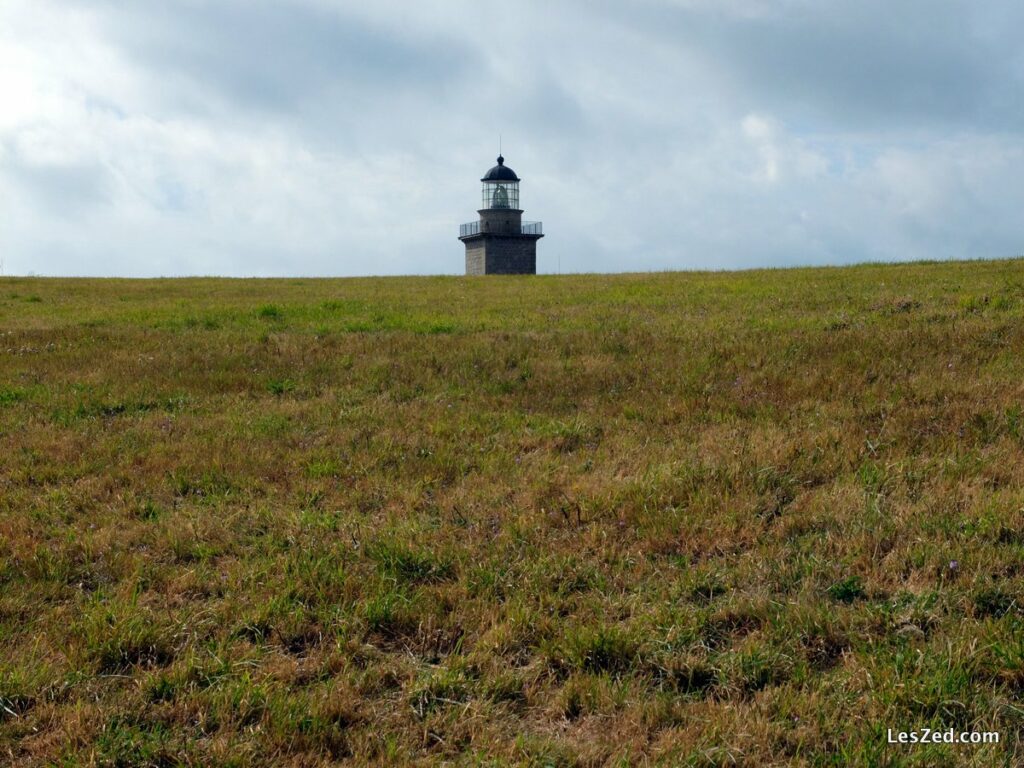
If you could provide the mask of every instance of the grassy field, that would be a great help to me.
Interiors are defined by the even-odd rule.
[[[20,765],[382,765],[1003,766],[1024,762],[1024,428],[1024,261],[1003,261],[746,272],[557,277],[131,281],[0,278],[0,761]],[[998,746],[890,745],[886,733],[925,727],[1000,732]]]

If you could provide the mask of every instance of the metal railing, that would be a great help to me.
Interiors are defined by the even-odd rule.
[[[543,222],[522,222],[520,228],[519,234],[528,235],[543,235]],[[466,237],[481,234],[480,221],[475,221],[459,225],[459,237]],[[495,234],[503,234],[500,232],[495,232]]]

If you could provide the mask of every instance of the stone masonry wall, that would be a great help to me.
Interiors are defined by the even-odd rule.
[[[521,231],[522,211],[515,209],[483,209],[478,211],[480,218],[480,233],[505,234],[516,234]]]
[[[466,243],[466,266],[465,275],[482,275],[486,274],[486,269],[485,252],[483,239],[470,243]]]
[[[536,238],[530,237],[491,237],[485,239],[486,262],[485,267],[485,274],[536,274]]]
[[[466,275],[505,274],[536,274],[536,243],[539,238],[535,236],[510,235],[506,236],[492,234],[465,239],[466,253]]]

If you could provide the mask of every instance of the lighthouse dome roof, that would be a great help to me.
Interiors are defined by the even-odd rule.
[[[482,181],[519,181],[520,179],[512,169],[504,165],[504,159],[500,154],[497,159],[497,164],[489,170],[481,180]]]

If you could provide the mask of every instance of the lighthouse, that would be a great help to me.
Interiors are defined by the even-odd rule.
[[[465,245],[466,275],[503,274],[536,274],[536,243],[543,235],[541,222],[523,222],[519,196],[519,178],[513,170],[504,164],[504,158],[499,155],[497,162],[482,178],[482,208],[478,211],[480,220],[461,225],[459,238]]]

